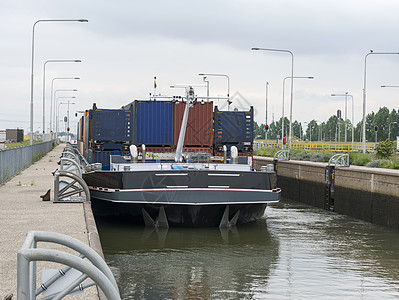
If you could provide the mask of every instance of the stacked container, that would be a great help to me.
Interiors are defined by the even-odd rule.
[[[190,108],[186,130],[183,151],[186,152],[190,151],[195,152],[204,152],[212,154],[213,142],[213,102],[206,102],[204,103],[197,103],[194,107]],[[184,103],[176,103],[174,107],[174,144],[177,145],[178,141],[183,117],[186,104]]]
[[[115,154],[128,155],[129,146],[131,142],[132,133],[133,110],[128,108],[124,109],[98,109],[94,103],[92,110],[86,111],[85,116],[85,138],[85,155],[90,163],[101,162],[103,165],[103,169],[109,169],[110,162],[109,160],[109,156]]]
[[[249,111],[219,111],[216,105],[214,112],[214,151],[215,155],[222,155],[223,145],[227,145],[228,151],[233,146],[237,147],[239,151],[239,155],[251,155],[253,150],[252,143],[253,145],[253,129],[254,111],[252,105]]]
[[[170,101],[139,101],[137,100],[124,107],[127,107],[133,111],[133,127],[132,144],[139,146],[143,144],[150,147],[157,147],[161,149],[164,147],[172,147],[174,144],[174,130],[173,126],[174,114],[174,103]]]

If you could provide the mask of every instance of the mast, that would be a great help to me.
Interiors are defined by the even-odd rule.
[[[175,156],[175,162],[182,162],[183,158],[183,148],[185,135],[187,124],[189,112],[189,109],[194,106],[195,102],[194,89],[190,86],[186,88],[186,98],[187,100],[182,121],[179,137]]]

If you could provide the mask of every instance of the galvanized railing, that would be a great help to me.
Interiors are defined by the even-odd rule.
[[[61,202],[83,202],[90,201],[90,193],[88,187],[86,183],[82,178],[82,173],[84,170],[81,165],[81,161],[79,156],[71,144],[67,143],[60,159],[60,170],[56,170],[54,173],[54,203]]]
[[[28,167],[33,163],[38,160],[53,148],[55,144],[55,141],[49,141],[47,142],[41,143],[28,146],[0,150],[0,185],[1,185],[8,181]]]
[[[41,299],[61,299],[71,293],[96,284],[104,293],[108,300],[120,300],[117,284],[112,273],[107,265],[104,261],[95,251],[85,244],[71,237],[59,233],[39,231],[32,231],[28,233],[22,248],[18,251],[17,260],[17,266],[18,270],[17,279],[17,298],[20,300],[30,300],[35,299],[46,291],[49,292],[53,286],[57,283],[58,287],[54,292]],[[57,273],[37,287],[37,272],[36,261],[43,261],[59,263],[65,265],[66,267],[59,269]],[[58,250],[37,248],[38,242],[44,242],[53,243],[65,246],[79,253],[78,256]],[[66,283],[60,283],[59,280],[66,276],[71,270],[75,270],[79,271]],[[94,282],[86,282],[86,278],[90,278]]]

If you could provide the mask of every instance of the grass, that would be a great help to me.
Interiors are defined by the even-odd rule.
[[[349,160],[351,165],[363,166],[381,168],[395,169],[399,169],[399,157],[393,154],[390,159],[377,159],[375,153],[369,153],[349,152]],[[331,151],[326,151],[304,150],[290,150],[290,159],[295,160],[309,161],[320,162],[328,162],[331,157],[338,153]],[[274,157],[275,153],[280,149],[274,148],[264,148],[260,149],[254,149],[254,155],[269,157]]]
[[[15,143],[7,143],[6,146],[7,149],[12,148],[20,147],[25,146],[29,146],[30,144],[30,140],[24,140],[26,141]],[[40,143],[42,143],[42,141],[40,140],[38,141],[34,141],[35,144]]]

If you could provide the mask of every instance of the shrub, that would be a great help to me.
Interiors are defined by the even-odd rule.
[[[349,153],[350,164],[352,165],[365,166],[371,162],[372,160],[369,154],[359,153]]]
[[[378,143],[376,149],[376,157],[382,159],[388,159],[393,154],[394,150],[393,145],[394,143],[388,139],[385,139],[387,140]]]

